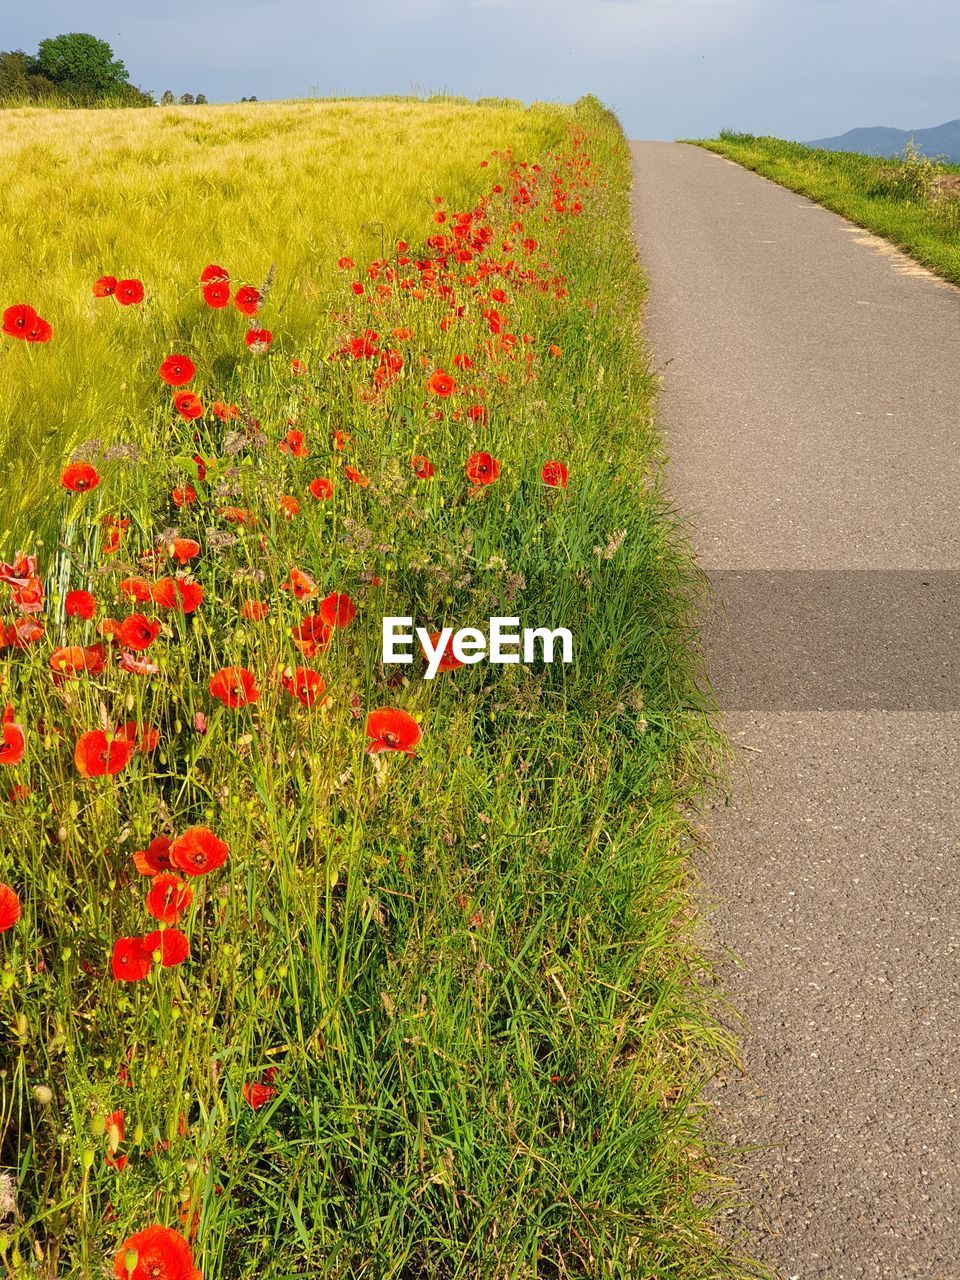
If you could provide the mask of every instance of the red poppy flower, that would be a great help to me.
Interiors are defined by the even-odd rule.
[[[280,451],[295,457],[306,457],[308,453],[303,432],[291,427],[284,438],[279,444]]]
[[[167,545],[170,553],[180,564],[184,564],[198,555],[201,549],[200,543],[193,539],[181,538],[175,538]]]
[[[484,452],[473,453],[465,465],[465,471],[468,481],[479,486],[489,484],[496,480],[499,475],[500,467],[498,460],[488,453]]]
[[[155,876],[146,897],[146,911],[156,919],[166,924],[174,924],[182,913],[188,909],[193,900],[193,889],[173,873],[164,872]]]
[[[74,757],[77,770],[85,778],[92,778],[118,774],[128,765],[135,749],[134,744],[122,736],[98,730],[82,733],[76,744]]]
[[[143,614],[133,613],[123,620],[117,632],[117,637],[123,646],[136,652],[146,650],[153,643],[160,631],[160,622],[155,619],[147,619]]]
[[[54,650],[50,657],[49,664],[55,675],[61,678],[73,678],[81,672],[96,676],[102,672],[104,664],[104,651],[101,645],[90,646],[66,646]]]
[[[187,356],[174,354],[169,356],[162,362],[159,372],[161,378],[164,382],[173,387],[179,387],[184,385],[192,379],[195,373],[195,366],[192,360]]]
[[[350,434],[340,429],[334,431],[333,436],[333,445],[334,449],[340,452],[344,451],[350,443],[352,438]]]
[[[232,523],[251,526],[257,523],[257,519],[256,515],[247,509],[231,506],[221,508],[220,513],[224,519]]]
[[[318,615],[310,615],[302,620],[290,633],[294,644],[304,656],[309,659],[315,657],[318,652],[322,652],[328,646],[332,633],[332,628]]]
[[[93,295],[98,298],[110,297],[116,293],[118,282],[116,278],[112,276],[103,276],[93,283],[92,289]]]
[[[119,584],[119,591],[131,601],[139,603],[148,603],[152,598],[153,584],[145,578],[136,576],[123,578]]]
[[[474,368],[474,361],[468,356],[464,354],[457,354],[453,360],[454,366],[462,370],[468,370]]]
[[[344,256],[338,259],[338,267],[342,270],[352,269],[355,265],[354,260],[347,256]]]
[[[193,486],[189,484],[181,488],[175,488],[171,494],[171,499],[174,505],[179,508],[196,502],[197,498],[197,493]]]
[[[12,708],[8,703],[0,730],[0,765],[9,766],[17,765],[23,760],[25,753],[25,733],[22,726],[14,722],[12,718],[13,712]]]
[[[111,967],[114,978],[120,981],[135,982],[144,979],[149,973],[153,963],[151,952],[146,947],[143,939],[132,937],[121,937],[115,942],[112,955]]]
[[[3,637],[3,642],[16,648],[22,649],[33,643],[40,641],[44,635],[44,630],[41,624],[30,618],[22,618],[11,624],[5,631]]]
[[[95,615],[97,608],[97,599],[89,592],[77,589],[67,593],[64,604],[65,612],[68,617],[77,617],[90,621]]]
[[[325,478],[319,477],[312,480],[309,485],[309,491],[314,498],[321,501],[330,499],[332,495],[334,487],[332,480]]]
[[[242,604],[240,612],[242,617],[246,620],[251,621],[262,621],[269,613],[269,607],[264,603],[258,600],[247,600]]]
[[[252,286],[246,285],[239,288],[234,295],[234,305],[238,311],[247,316],[253,316],[260,308],[262,304],[262,298],[259,290]]]
[[[137,870],[140,874],[154,876],[170,870],[172,866],[169,853],[172,842],[171,837],[161,836],[153,839],[147,850],[136,851],[133,855],[133,860]]]
[[[229,853],[229,846],[217,837],[208,827],[196,826],[188,829],[170,844],[169,857],[172,867],[188,875],[200,876],[220,868],[226,863]]]
[[[124,306],[135,305],[143,302],[145,291],[142,282],[137,279],[124,279],[117,282],[115,294],[118,303]]]
[[[197,1280],[198,1274],[194,1266],[189,1245],[180,1233],[170,1228],[157,1224],[133,1235],[121,1244],[114,1261],[115,1280]]]
[[[431,375],[427,384],[428,390],[433,394],[443,398],[449,397],[456,389],[456,383],[452,376],[441,370],[436,370]]]
[[[291,370],[295,376],[304,376],[308,371],[308,367],[306,363],[298,358],[293,358],[291,365]]]
[[[462,661],[455,656],[452,647],[452,635],[447,640],[437,667],[438,672],[449,672],[465,665]],[[429,632],[431,646],[435,650],[443,632]]]
[[[101,478],[95,468],[90,463],[69,463],[61,473],[60,482],[63,487],[74,492],[85,492],[91,490],[99,485]]]
[[[16,924],[21,915],[21,904],[18,894],[6,883],[0,882],[0,933],[6,932]]]
[[[318,612],[322,620],[331,628],[348,626],[353,620],[356,615],[356,606],[350,597],[344,593],[332,593],[320,602]]]
[[[258,702],[260,694],[256,687],[254,678],[251,672],[243,667],[232,666],[220,669],[211,678],[209,685],[210,695],[222,701],[226,707],[235,709]]]
[[[239,415],[238,405],[220,400],[215,400],[212,406],[212,410],[215,416],[222,421],[226,421],[236,419]]]
[[[147,934],[142,941],[153,959],[153,953],[160,952],[160,962],[163,967],[171,967],[183,963],[189,956],[189,942],[186,936],[176,928],[164,928]]]
[[[184,418],[189,421],[194,420],[202,416],[203,412],[203,405],[199,396],[189,391],[178,391],[173,398],[173,405],[176,411]]]
[[[151,590],[151,597],[156,604],[164,608],[181,611],[186,614],[194,612],[203,601],[203,589],[201,584],[187,581],[181,578],[164,577],[153,584]]]
[[[326,682],[317,672],[305,667],[297,667],[294,671],[292,676],[283,675],[282,682],[284,689],[293,697],[297,698],[304,706],[309,708],[322,699],[326,689]]]
[[[156,749],[159,743],[159,731],[147,723],[140,723],[136,721],[128,721],[122,727],[119,733],[134,744],[136,750],[142,753],[149,753]]]
[[[549,461],[544,464],[541,473],[541,478],[544,484],[551,487],[567,488],[568,479],[568,468],[562,462],[554,461]]]
[[[133,651],[123,650],[121,658],[118,665],[120,670],[142,676],[149,676],[156,675],[160,669],[158,665]]]
[[[242,1090],[244,1098],[254,1111],[259,1110],[276,1096],[278,1091],[275,1087],[257,1082],[245,1082]]]
[[[369,482],[369,478],[353,466],[347,465],[344,468],[344,473],[350,481],[362,488],[368,487]]]
[[[246,344],[250,350],[256,353],[260,353],[268,349],[273,340],[273,336],[271,331],[267,329],[251,329],[247,331],[245,338]]]
[[[214,309],[219,309],[228,305],[230,300],[230,280],[228,272],[222,267],[216,264],[209,264],[202,272],[200,278],[202,296],[207,305]]]
[[[369,712],[366,723],[366,737],[371,740],[366,748],[371,755],[386,751],[401,751],[413,757],[416,747],[422,739],[422,730],[413,717],[403,710],[388,707]]]
[[[291,568],[288,580],[282,584],[282,589],[290,591],[298,599],[309,598],[317,593],[316,583],[309,575],[296,568]]]
[[[291,520],[296,517],[299,512],[299,503],[296,498],[290,495],[285,495],[280,498],[278,506],[286,519]]]
[[[4,334],[30,342],[41,343],[49,341],[52,336],[52,329],[48,322],[42,319],[33,308],[27,304],[17,304],[6,309],[3,314],[2,330]]]
[[[411,467],[417,477],[423,479],[431,478],[434,475],[435,469],[433,465],[427,457],[423,455],[414,455],[411,459]]]

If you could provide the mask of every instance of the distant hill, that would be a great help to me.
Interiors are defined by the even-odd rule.
[[[875,156],[893,156],[901,153],[911,137],[922,152],[931,158],[942,156],[960,165],[960,118],[935,127],[907,130],[885,127],[855,128],[837,137],[815,140],[805,144],[811,147],[835,151],[853,152]]]

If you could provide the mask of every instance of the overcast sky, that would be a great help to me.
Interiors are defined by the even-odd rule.
[[[24,5],[1,0],[0,47],[34,50],[41,37],[81,29],[107,39],[126,63],[132,81],[156,92],[204,92],[212,102],[254,95],[262,99],[309,95],[432,92],[569,101],[591,91],[617,110],[631,138],[667,138],[714,135],[722,126],[804,140],[874,123],[917,129],[960,117],[960,2],[954,0],[734,0],[147,0],[36,0]]]

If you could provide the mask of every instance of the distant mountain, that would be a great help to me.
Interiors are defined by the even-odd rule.
[[[907,130],[885,127],[856,128],[836,137],[817,140],[804,144],[812,147],[835,151],[853,152],[881,157],[898,155],[902,151],[911,137],[922,152],[931,158],[942,156],[960,165],[960,118],[935,127]]]

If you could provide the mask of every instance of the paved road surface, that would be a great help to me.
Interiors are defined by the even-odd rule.
[[[703,871],[717,946],[740,957],[724,964],[726,987],[743,1015],[746,1074],[721,1081],[717,1096],[725,1132],[746,1147],[744,1179],[757,1204],[747,1223],[761,1256],[789,1280],[960,1280],[960,624],[960,294],[831,213],[710,153],[678,144],[635,143],[635,220],[640,252],[651,281],[647,328],[654,361],[664,376],[663,416],[671,460],[667,478],[726,612],[708,622],[708,650],[739,754],[729,804],[715,803],[706,819],[716,849]]]

